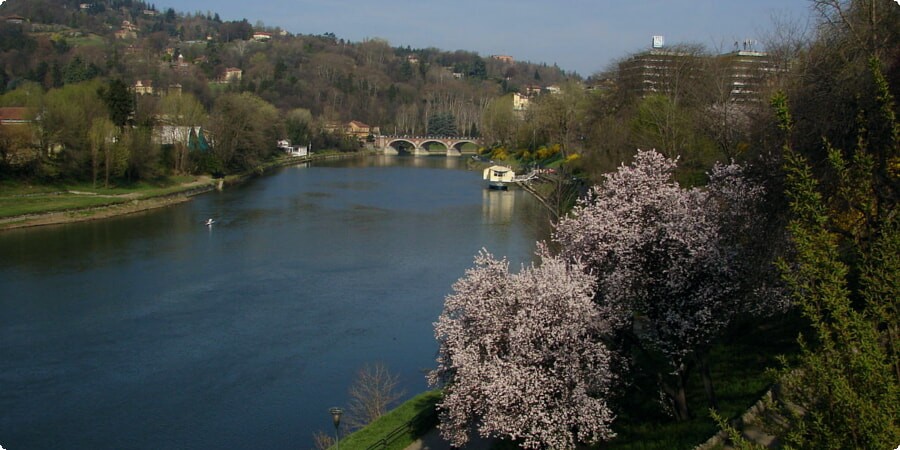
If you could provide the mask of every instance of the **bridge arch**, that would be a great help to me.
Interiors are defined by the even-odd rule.
[[[460,152],[467,151],[475,152],[480,146],[479,143],[473,140],[464,139],[453,142],[450,148],[454,149]],[[466,145],[471,143],[471,146]]]
[[[446,154],[450,147],[447,143],[442,140],[438,139],[426,139],[420,143],[420,147],[430,153]]]
[[[406,139],[401,138],[389,141],[385,147],[385,149],[392,149],[398,153],[396,154],[401,154],[405,153],[410,154],[415,154],[417,146],[413,141]]]

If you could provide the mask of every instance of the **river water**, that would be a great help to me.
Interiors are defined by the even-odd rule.
[[[432,328],[453,282],[462,276],[481,247],[510,259],[514,268],[532,260],[536,240],[546,238],[549,226],[541,206],[524,191],[485,191],[479,172],[465,170],[465,158],[384,156],[284,168],[226,191],[200,195],[190,202],[154,211],[102,221],[0,232],[0,445],[7,449],[80,448],[102,449],[151,448],[311,448],[314,431],[333,432],[328,407],[348,404],[347,389],[363,365],[383,361],[399,378],[407,398],[427,388],[423,373],[434,366],[436,348]],[[204,225],[208,217],[217,220],[211,228]]]

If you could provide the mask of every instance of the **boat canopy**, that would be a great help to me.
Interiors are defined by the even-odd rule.
[[[515,172],[509,167],[495,165],[484,169],[483,175],[483,179],[493,182],[512,182],[515,178]]]

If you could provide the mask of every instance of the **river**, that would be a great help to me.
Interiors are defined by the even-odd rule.
[[[532,259],[536,240],[546,238],[550,227],[542,207],[524,191],[485,191],[480,172],[465,170],[465,158],[381,156],[284,168],[224,191],[200,195],[190,202],[140,214],[92,222],[0,232],[0,445],[7,449],[82,448],[100,449],[161,448],[221,449],[226,448],[311,449],[314,431],[333,432],[328,407],[348,404],[347,390],[363,365],[382,361],[399,379],[406,398],[427,389],[424,372],[433,367],[436,349],[432,326],[454,281],[462,276],[481,247],[511,260],[513,268]],[[217,220],[210,228],[203,224],[209,217]]]

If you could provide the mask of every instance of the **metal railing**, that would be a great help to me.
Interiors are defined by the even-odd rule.
[[[429,429],[437,424],[437,412],[435,408],[430,408],[421,412],[404,424],[398,427],[365,449],[368,450],[383,450],[403,436],[412,431],[417,430]]]

